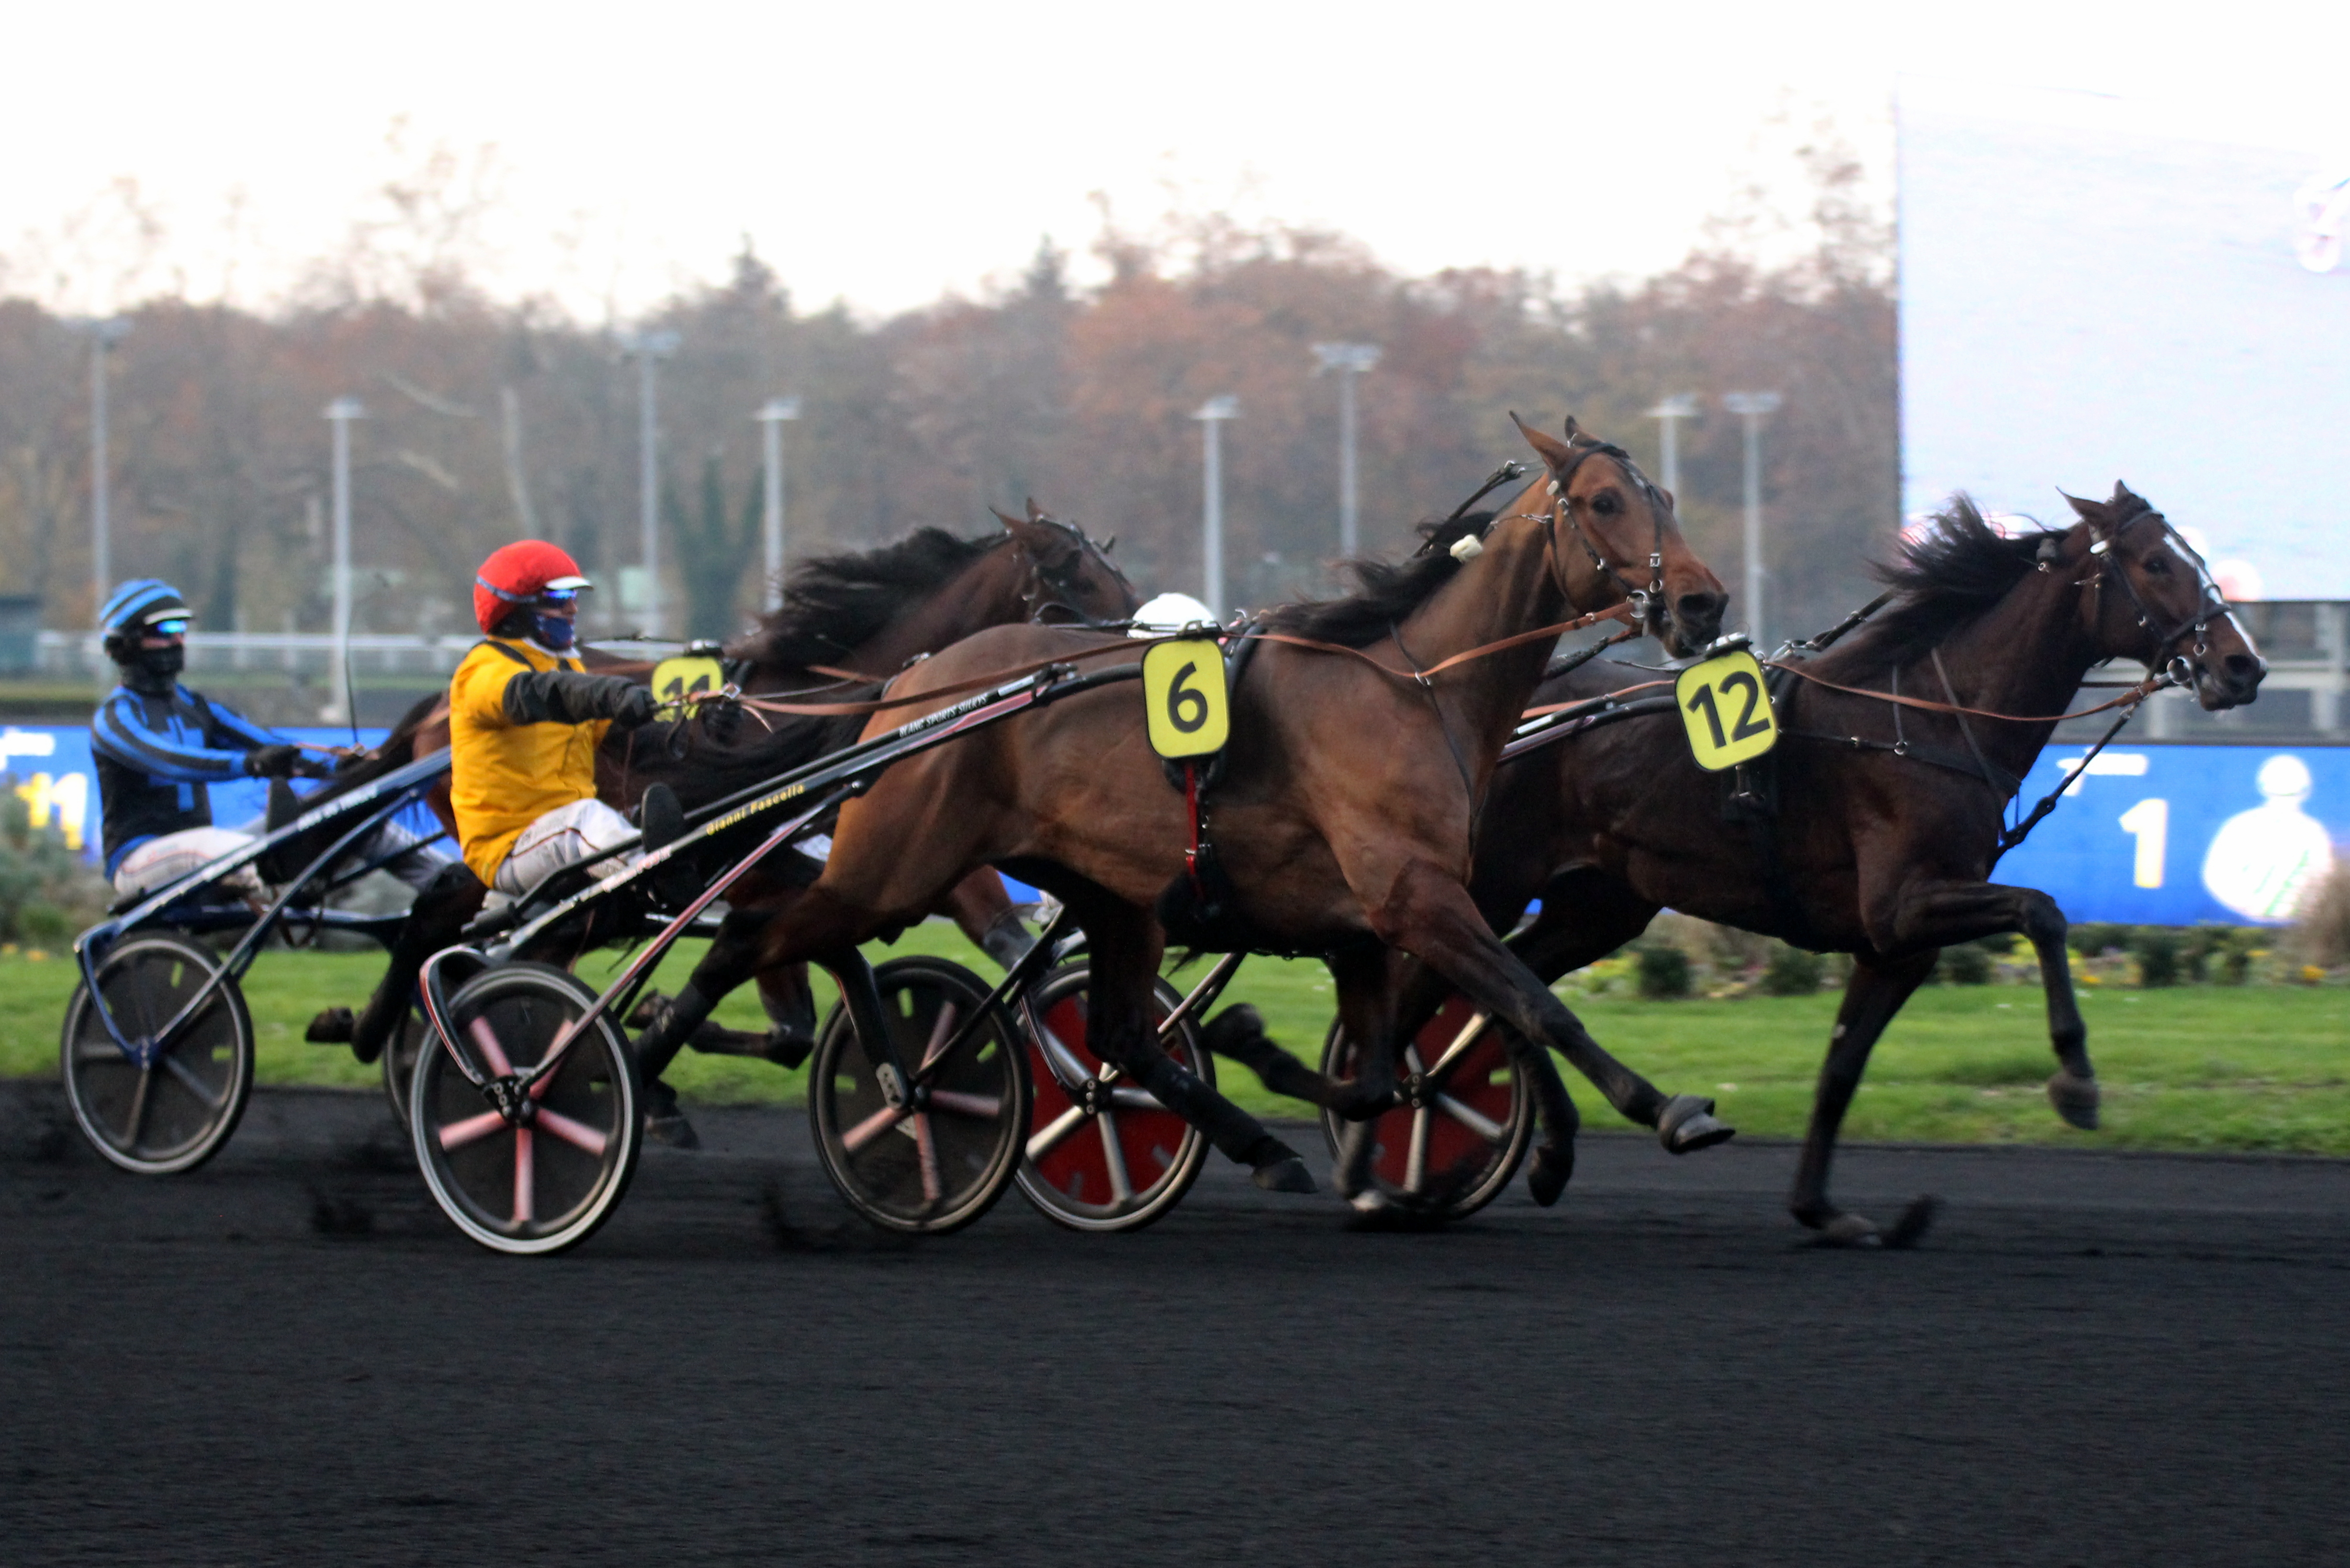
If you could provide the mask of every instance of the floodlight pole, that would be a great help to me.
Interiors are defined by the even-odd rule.
[[[1764,637],[1762,520],[1761,421],[1782,406],[1783,398],[1775,391],[1726,393],[1721,400],[1725,409],[1742,419],[1743,425],[1744,583],[1748,629],[1757,648],[1768,647]]]
[[[1350,558],[1359,553],[1356,378],[1378,366],[1382,351],[1378,345],[1346,342],[1314,343],[1319,373],[1336,372],[1340,381],[1340,553]]]
[[[1220,432],[1222,423],[1238,416],[1238,401],[1234,396],[1225,395],[1209,399],[1191,417],[1201,423],[1203,435],[1203,485],[1202,601],[1220,624],[1224,617],[1222,475]]]
[[[333,688],[340,693],[340,720],[356,722],[356,700],[350,670],[349,648],[352,618],[350,466],[350,421],[367,416],[358,398],[344,396],[331,401],[322,412],[332,427],[332,628]]]
[[[1648,412],[1648,416],[1660,421],[1660,481],[1663,488],[1677,500],[1679,485],[1678,423],[1680,420],[1697,418],[1700,406],[1698,398],[1690,394],[1676,394],[1664,399]]]
[[[128,318],[116,317],[88,322],[91,341],[91,507],[93,610],[105,603],[113,587],[110,554],[110,491],[108,379],[108,357],[111,348],[128,333],[131,324]]]
[[[671,330],[637,332],[621,339],[624,352],[637,359],[639,367],[639,431],[640,550],[645,581],[642,631],[657,637],[661,628],[659,559],[657,362],[676,353],[681,335]]]
[[[782,424],[800,418],[803,400],[795,397],[770,399],[754,418],[763,428],[763,455],[764,470],[764,546],[765,587],[762,598],[763,607],[770,611],[781,607],[785,555],[785,496]]]

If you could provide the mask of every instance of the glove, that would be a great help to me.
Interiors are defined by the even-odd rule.
[[[659,705],[651,691],[647,687],[631,684],[614,706],[611,721],[617,728],[634,729],[655,721],[658,715]]]
[[[246,775],[256,777],[286,778],[293,776],[303,760],[299,749],[293,744],[273,744],[258,747],[245,753],[243,769]]]

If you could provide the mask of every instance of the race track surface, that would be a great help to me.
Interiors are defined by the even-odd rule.
[[[702,1112],[708,1153],[650,1151],[621,1215],[575,1255],[520,1262],[475,1251],[430,1208],[376,1099],[321,1093],[262,1093],[230,1150],[204,1172],[161,1181],[116,1175],[61,1131],[48,1090],[6,1085],[0,1098],[0,1561],[8,1563],[2335,1563],[2349,1556],[2350,1163],[1999,1151],[1851,1150],[1840,1192],[1881,1219],[1925,1190],[1949,1203],[1922,1250],[1867,1254],[1808,1250],[1779,1207],[1794,1149],[1739,1144],[1676,1162],[1642,1137],[1587,1136],[1567,1199],[1545,1212],[1515,1191],[1474,1222],[1438,1235],[1349,1232],[1334,1199],[1261,1196],[1219,1163],[1176,1216],[1140,1236],[1094,1239],[1052,1230],[1014,1197],[963,1235],[907,1246],[851,1222],[823,1181],[796,1113]]]

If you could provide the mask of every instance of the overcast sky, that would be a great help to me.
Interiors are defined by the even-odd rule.
[[[1138,4],[509,4],[68,5],[5,0],[9,87],[0,97],[0,247],[9,287],[72,309],[113,308],[178,276],[192,294],[266,303],[307,259],[336,250],[379,186],[434,144],[495,151],[497,209],[484,279],[502,295],[550,294],[588,316],[638,309],[689,280],[716,276],[746,234],[803,302],[893,311],[1016,272],[1045,233],[1079,249],[1097,232],[1094,192],[1138,227],[1177,204],[1342,229],[1413,273],[1457,265],[1528,265],[1575,279],[1670,266],[1742,180],[1783,172],[1788,138],[1764,128],[1773,111],[1830,115],[1888,181],[1892,82],[1902,70],[2121,92],[2158,106],[2188,130],[2338,153],[2350,149],[2350,5],[2234,2],[2222,12],[2157,4],[1745,5]],[[137,245],[100,193],[127,176],[164,224],[154,266],[131,284],[118,277]],[[387,130],[403,116],[409,151],[387,151]]]

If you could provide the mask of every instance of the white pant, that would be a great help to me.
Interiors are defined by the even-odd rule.
[[[556,870],[586,858],[637,835],[637,830],[619,813],[598,799],[577,801],[544,815],[524,830],[494,877],[494,890],[517,897]],[[639,858],[633,854],[612,857],[608,865],[615,871]]]
[[[255,836],[219,827],[199,827],[156,836],[132,849],[119,865],[112,880],[119,894],[127,896],[159,890],[214,860],[255,844]],[[262,896],[265,890],[254,867],[249,864],[215,885],[232,893]]]

